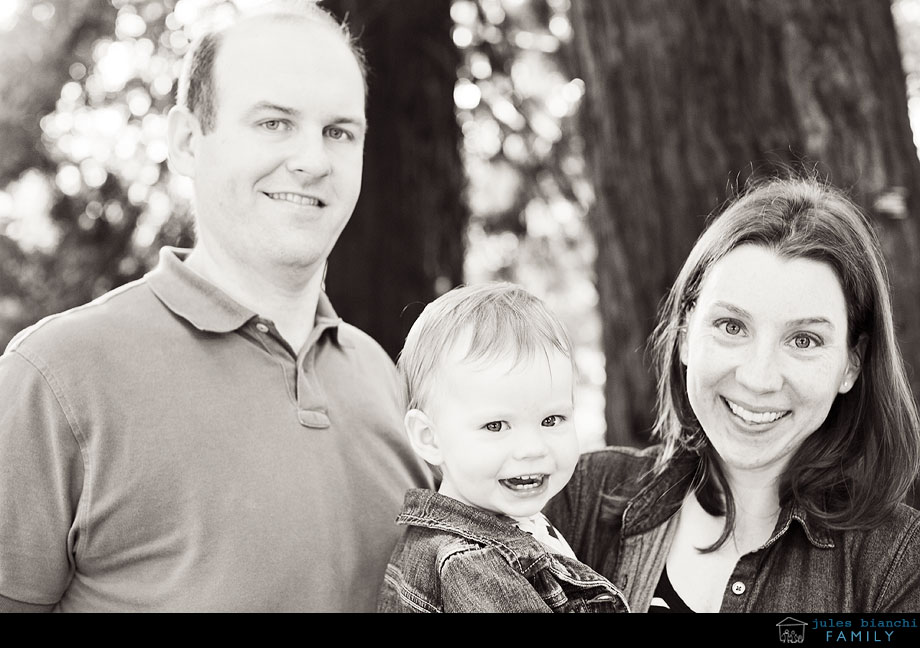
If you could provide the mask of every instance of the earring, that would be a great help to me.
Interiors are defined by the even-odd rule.
[[[850,381],[848,379],[843,382],[842,387],[845,389],[849,389],[850,385]]]

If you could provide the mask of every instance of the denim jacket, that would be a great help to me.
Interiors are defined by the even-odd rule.
[[[830,531],[815,523],[800,506],[793,503],[782,508],[772,536],[758,549],[741,557],[727,581],[720,612],[920,612],[920,512],[902,503],[880,526],[870,530]],[[660,449],[656,446],[641,451],[630,448],[608,448],[583,454],[571,482],[544,510],[582,560],[623,588],[634,612],[647,612],[652,595],[664,568],[680,507],[700,460],[688,453],[675,458],[659,477],[648,474]]]
[[[403,510],[396,522],[409,526],[395,549],[387,569],[377,608],[379,612],[629,612],[627,603],[619,589],[582,563],[564,556],[549,553],[537,539],[493,515],[427,489],[414,489],[407,492]]]

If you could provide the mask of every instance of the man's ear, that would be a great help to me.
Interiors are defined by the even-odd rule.
[[[854,347],[848,351],[848,363],[843,380],[838,390],[841,394],[846,393],[852,389],[861,371],[867,340],[866,336],[862,335]]]
[[[428,463],[433,466],[438,466],[444,462],[438,445],[433,423],[425,413],[418,409],[411,409],[405,414],[404,423],[410,443],[416,453]]]
[[[195,156],[197,152],[197,142],[202,134],[201,128],[197,117],[185,108],[181,106],[175,106],[168,112],[167,123],[168,159],[170,170],[190,178],[194,178]]]

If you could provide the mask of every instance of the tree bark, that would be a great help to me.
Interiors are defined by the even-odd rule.
[[[366,51],[370,69],[367,137],[362,195],[355,212],[330,258],[325,286],[340,316],[369,333],[395,358],[421,308],[442,291],[461,283],[467,210],[462,199],[465,177],[459,151],[460,134],[454,111],[453,90],[461,55],[451,40],[450,0],[376,0],[373,4],[356,0],[335,0],[324,4],[340,16],[347,15],[350,27]]]
[[[705,223],[705,216],[718,208],[748,176],[764,174],[790,164],[815,168],[832,183],[849,191],[877,227],[891,271],[897,330],[909,367],[914,393],[920,393],[920,234],[920,164],[908,120],[906,85],[888,0],[642,0],[572,0],[573,45],[570,53],[575,72],[586,81],[586,93],[581,116],[587,162],[597,195],[589,220],[598,242],[597,277],[604,328],[603,345],[607,360],[606,417],[610,444],[647,445],[654,404],[653,371],[645,351],[658,306]]]

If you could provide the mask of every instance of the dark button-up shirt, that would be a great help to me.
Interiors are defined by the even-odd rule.
[[[726,584],[720,612],[920,612],[920,512],[902,503],[879,527],[869,530],[830,531],[815,523],[802,508],[794,504],[783,507],[772,536],[759,548],[741,557]],[[657,477],[649,473],[660,448],[654,447],[641,451],[628,448],[608,448],[584,454],[569,485],[549,503],[546,512],[582,560],[624,589],[633,611],[646,612],[669,552],[678,513],[699,462],[695,456],[680,455]]]

